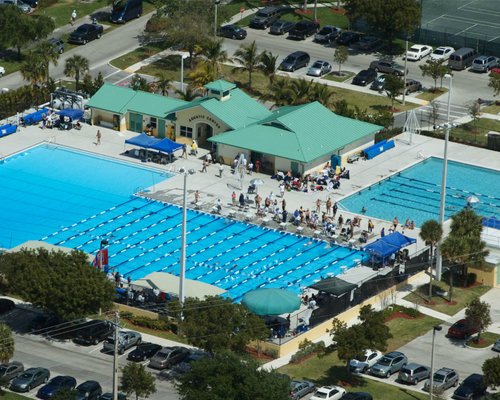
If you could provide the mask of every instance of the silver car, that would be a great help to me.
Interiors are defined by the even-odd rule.
[[[474,59],[470,68],[471,71],[480,72],[487,72],[492,68],[497,66],[498,64],[498,60],[496,57],[490,56],[484,56],[484,55],[478,57]]]
[[[350,360],[349,365],[349,370],[352,372],[361,373],[365,373],[382,357],[382,353],[377,350],[366,350],[364,354],[357,356],[353,359]]]
[[[407,357],[402,353],[397,351],[393,351],[384,355],[383,357],[379,359],[375,365],[370,369],[371,374],[382,377],[388,378],[392,374],[401,370],[407,363]]]
[[[453,386],[455,387],[458,386],[459,380],[459,376],[457,372],[453,369],[449,368],[444,368],[444,367],[436,371],[433,375],[433,386],[434,390],[441,390],[443,391],[448,389]],[[425,382],[423,390],[429,391],[430,386],[430,378]]]
[[[321,60],[317,60],[307,71],[307,75],[313,76],[320,77],[327,74],[331,72],[332,68],[331,64],[325,61]]]
[[[410,384],[415,385],[419,382],[425,379],[428,379],[430,375],[430,368],[426,366],[420,364],[414,363],[409,363],[401,369],[398,375],[398,380],[401,382]]]
[[[493,352],[494,351],[500,352],[500,339],[497,339],[492,348]]]

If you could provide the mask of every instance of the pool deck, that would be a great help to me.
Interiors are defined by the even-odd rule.
[[[195,169],[196,173],[189,176],[187,182],[189,207],[195,208],[194,199],[195,189],[200,191],[200,203],[198,207],[209,212],[220,197],[223,205],[222,214],[227,216],[231,214],[235,219],[246,219],[258,224],[270,222],[270,226],[280,228],[279,224],[258,218],[252,205],[245,211],[238,211],[237,207],[231,206],[231,194],[234,190],[238,196],[242,191],[245,195],[251,179],[261,178],[265,183],[257,188],[263,199],[273,191],[281,207],[277,181],[264,174],[244,175],[242,189],[238,178],[230,173],[230,166],[224,166],[223,178],[218,177],[218,166],[210,165],[207,173],[201,173],[202,157],[208,152],[201,148],[198,156],[190,156],[186,159],[177,159],[173,164],[163,165],[152,163],[146,163],[122,154],[133,147],[124,144],[125,139],[135,136],[135,132],[117,132],[107,128],[91,126],[84,124],[81,130],[62,131],[51,129],[43,130],[36,126],[22,128],[16,133],[1,139],[1,148],[0,159],[43,142],[49,142],[99,154],[164,171],[174,172],[183,167]],[[411,146],[406,135],[401,135],[396,138],[396,147],[371,160],[360,160],[346,166],[350,171],[350,180],[341,179],[341,189],[330,192],[323,191],[304,193],[294,191],[285,193],[285,198],[290,216],[296,208],[313,209],[318,198],[322,201],[322,210],[325,210],[325,202],[329,196],[335,201],[347,196],[421,160],[422,156],[442,157],[444,141],[414,134]],[[448,159],[500,170],[500,159],[497,152],[450,142],[448,149]],[[181,204],[183,179],[180,174],[149,189],[148,196]],[[370,237],[370,241],[377,239],[382,226],[387,231],[392,222],[371,218],[375,225],[374,234]],[[425,246],[418,236],[419,229],[405,231],[406,235],[417,239],[417,243],[410,249],[410,253],[421,249]],[[102,132],[101,145],[95,145],[95,139],[97,128]],[[355,215],[339,208],[337,215],[342,214],[345,220]],[[361,227],[355,233],[355,238],[360,229],[366,229],[368,217],[362,216]],[[398,215],[401,224],[412,215]],[[289,224],[285,230],[296,233],[297,229]],[[313,231],[306,229],[303,233],[313,235]],[[435,173],[442,174],[441,169]],[[254,196],[250,195],[252,201]]]

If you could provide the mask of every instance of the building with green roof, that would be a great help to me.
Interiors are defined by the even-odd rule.
[[[147,130],[155,136],[164,137],[186,143],[197,140],[200,146],[215,149],[217,158],[229,164],[239,155],[243,154],[246,159],[260,162],[262,169],[270,172],[291,170],[296,173],[307,173],[330,161],[333,155],[344,162],[347,156],[373,143],[375,134],[383,127],[336,115],[318,102],[297,106],[287,106],[271,111],[231,83],[223,80],[218,80],[205,85],[206,95],[189,102],[106,84],[90,99],[88,106],[91,110],[94,124],[108,126],[115,129],[142,132]]]

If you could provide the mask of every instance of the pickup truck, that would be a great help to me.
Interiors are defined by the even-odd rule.
[[[141,343],[142,337],[140,333],[132,331],[119,331],[118,349],[118,353],[122,354],[128,349]],[[114,337],[112,336],[106,339],[103,346],[103,352],[109,352],[114,353],[115,344]]]

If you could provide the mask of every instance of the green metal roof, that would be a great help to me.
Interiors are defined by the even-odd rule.
[[[245,128],[217,135],[208,140],[219,143],[307,163],[338,150],[355,141],[379,131],[383,127],[349,118],[336,115],[318,102],[314,102],[300,106],[288,106],[275,111],[272,116],[266,117],[257,124],[251,125]]]
[[[172,110],[189,103],[185,101],[142,91],[137,91],[135,96],[131,99],[127,105],[127,110],[134,112],[160,118],[165,118]]]
[[[123,114],[127,112],[126,104],[135,96],[136,92],[129,88],[117,86],[109,83],[105,83],[91,98],[87,104],[88,107],[99,109],[119,114]]]
[[[232,89],[229,97],[222,100],[212,98],[198,104],[233,129],[241,128],[258,122],[266,118],[273,114],[263,105],[243,92],[239,89]]]
[[[209,83],[203,86],[208,90],[215,90],[221,92],[227,91],[236,88],[236,84],[220,79]]]

